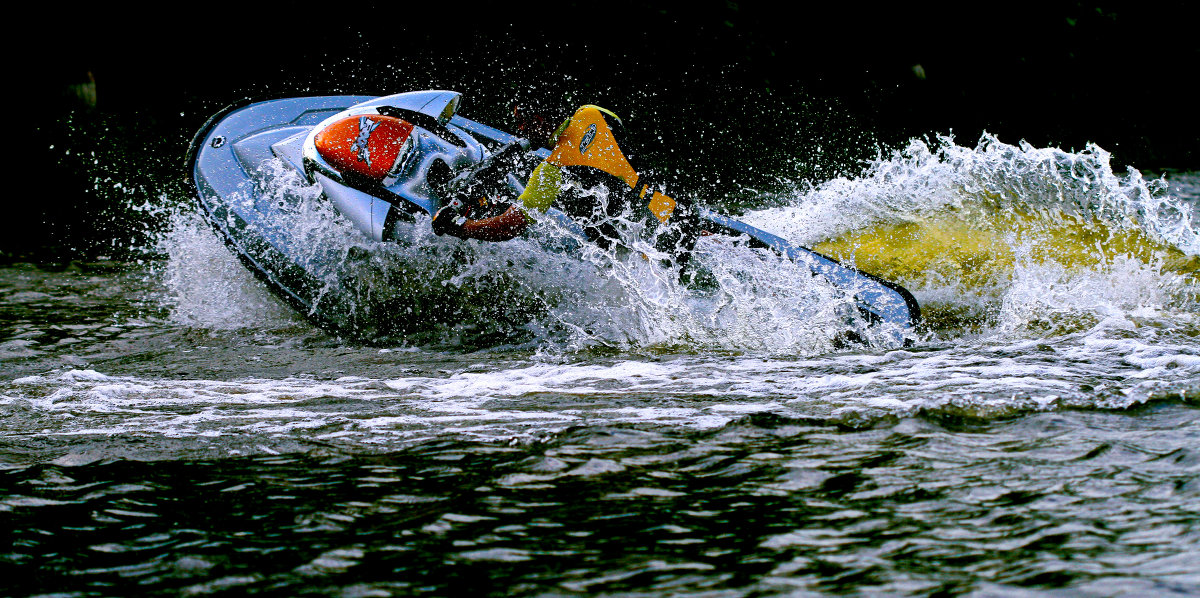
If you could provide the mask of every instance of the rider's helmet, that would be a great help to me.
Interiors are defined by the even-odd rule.
[[[374,114],[367,114],[341,119],[329,125],[315,136],[314,144],[320,156],[343,175],[356,175],[383,182],[396,174],[406,155],[412,151],[414,140],[412,136],[413,124],[399,118]]]
[[[534,147],[550,147],[550,138],[555,129],[556,123],[545,114],[530,105],[514,102],[512,106],[512,114],[514,121],[516,134],[529,140]]]
[[[546,94],[543,90],[535,88],[518,88],[511,97],[509,106],[514,126],[514,133],[529,140],[532,146],[550,148],[554,144],[553,134],[564,117],[570,114],[571,109],[564,98],[550,94]]]

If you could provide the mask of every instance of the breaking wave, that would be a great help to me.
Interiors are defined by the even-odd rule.
[[[747,221],[907,286],[921,303],[928,333],[944,338],[970,333],[1015,333],[1039,336],[1082,329],[1112,317],[1140,317],[1156,314],[1190,319],[1196,312],[1200,250],[1195,201],[1171,191],[1166,179],[1147,180],[1135,169],[1120,177],[1112,171],[1109,153],[1093,145],[1080,152],[1003,143],[986,134],[974,148],[959,146],[950,138],[938,138],[935,148],[920,140],[871,164],[861,177],[836,179],[785,198],[787,206],[746,214]]]

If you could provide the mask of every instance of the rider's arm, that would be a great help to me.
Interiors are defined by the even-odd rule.
[[[530,216],[527,209],[531,205],[526,199],[535,195],[542,196],[536,191],[543,186],[534,183],[543,165],[539,165],[531,176],[529,188],[534,188],[534,194],[523,194],[515,206],[506,202],[494,202],[483,196],[486,191],[471,189],[476,185],[473,181],[499,175],[515,162],[521,159],[521,152],[527,151],[528,142],[522,140],[510,144],[489,158],[482,166],[451,180],[448,187],[459,190],[459,198],[451,201],[434,215],[432,230],[439,235],[449,234],[462,238],[469,238],[490,241],[505,241],[520,235],[534,219]],[[534,201],[533,209],[543,212],[552,202],[554,197],[546,197],[544,201]],[[465,199],[475,194],[481,194],[480,198],[473,201]]]
[[[507,241],[521,234],[527,227],[529,222],[524,213],[518,206],[510,204],[499,204],[507,208],[495,216],[471,220],[467,219],[461,226],[459,236],[487,241]]]
[[[525,229],[530,221],[519,207],[508,203],[494,202],[482,197],[478,202],[470,205],[458,199],[453,200],[434,215],[432,227],[434,233],[440,235],[448,234],[465,239],[475,239],[487,241],[507,241],[521,234]]]

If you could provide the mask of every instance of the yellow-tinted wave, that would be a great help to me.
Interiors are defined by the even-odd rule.
[[[951,211],[916,221],[884,225],[856,231],[816,244],[813,249],[886,279],[897,281],[916,293],[922,305],[923,330],[947,337],[980,332],[998,324],[1003,298],[1009,293],[1016,269],[1053,264],[1065,272],[1105,271],[1116,261],[1134,259],[1161,273],[1182,275],[1194,284],[1200,272],[1200,257],[1190,256],[1137,230],[1116,228],[1062,214],[1052,222],[1044,215],[982,215]],[[1053,314],[1055,330],[1076,330],[1094,323],[1094,313],[1071,313]]]
[[[917,221],[885,225],[849,233],[817,244],[812,249],[840,260],[853,263],[861,270],[886,278],[915,283],[933,278],[958,282],[963,288],[980,289],[1010,277],[1019,252],[1023,261],[1037,263],[1055,262],[1069,269],[1095,268],[1121,256],[1128,256],[1149,264],[1161,264],[1162,271],[1193,276],[1200,271],[1200,257],[1187,255],[1176,248],[1162,244],[1139,230],[1114,228],[1100,223],[1083,221],[1063,214],[1052,224],[1043,215],[967,216],[960,213],[947,213]]]

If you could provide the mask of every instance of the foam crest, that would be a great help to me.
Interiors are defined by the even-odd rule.
[[[1089,328],[1103,322],[1163,317],[1169,317],[1176,312],[1194,312],[1196,292],[1195,284],[1185,276],[1164,271],[1160,259],[1148,264],[1130,256],[1119,256],[1090,268],[1069,268],[1058,262],[1031,259],[1028,245],[1022,245],[1010,286],[1003,295],[999,318],[999,329],[1007,334],[1019,331],[1041,334],[1056,334]]]
[[[896,280],[913,291],[922,305],[927,328],[942,337],[993,330],[1004,333],[1055,334],[1116,317],[1134,316],[1147,310],[1194,311],[1200,250],[1193,207],[1185,195],[1189,186],[1145,179],[1135,169],[1120,177],[1112,172],[1110,154],[1092,144],[1080,152],[1003,143],[986,134],[974,148],[959,146],[950,138],[939,138],[935,149],[920,139],[870,165],[861,177],[836,179],[812,188],[798,189],[785,207],[751,212],[746,220],[885,278]]]
[[[1029,214],[1046,219],[1067,217],[1142,232],[1159,242],[1192,256],[1200,255],[1200,235],[1196,231],[1193,211],[1186,202],[1170,194],[1166,180],[1145,180],[1139,171],[1132,169],[1123,177],[1112,172],[1110,153],[1090,143],[1081,153],[1052,148],[1036,148],[1024,142],[1013,146],[985,133],[974,148],[957,145],[952,137],[938,137],[934,146],[915,138],[904,148],[871,162],[860,177],[834,179],[813,187],[800,187],[784,195],[789,207],[749,213],[746,221],[806,245],[860,230],[885,225],[915,222],[950,211],[963,212],[966,220],[994,215]]]

